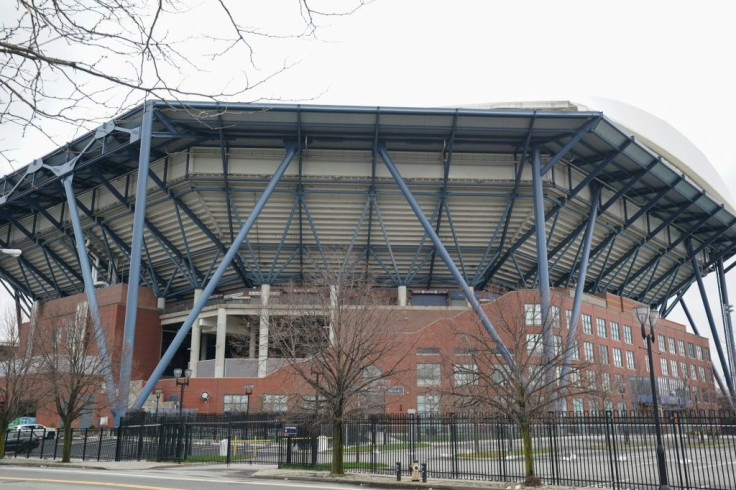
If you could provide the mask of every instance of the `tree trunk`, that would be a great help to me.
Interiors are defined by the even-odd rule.
[[[523,421],[520,425],[523,448],[525,468],[525,475],[527,478],[535,475],[534,466],[533,445],[530,425],[528,421]]]
[[[62,450],[62,463],[66,463],[70,462],[71,449],[72,443],[72,432],[71,421],[63,421],[63,436],[64,438]],[[58,438],[58,432],[57,435]]]
[[[331,466],[330,470],[332,475],[340,475],[344,474],[344,445],[343,426],[341,421],[335,421],[333,424],[333,449]]]
[[[5,445],[7,437],[7,430],[0,430],[0,459],[4,458],[5,456]],[[7,428],[7,425],[3,426]]]

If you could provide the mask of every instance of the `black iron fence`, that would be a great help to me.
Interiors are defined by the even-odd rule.
[[[139,414],[125,419],[118,430],[102,429],[73,430],[72,435],[72,458],[86,460],[133,460],[242,463],[246,462],[296,467],[328,468],[332,457],[332,427],[307,416],[280,414],[189,416]],[[346,471],[394,475],[399,462],[405,475],[413,461],[425,464],[428,478],[474,479],[496,481],[519,481],[525,478],[524,450],[518,424],[508,418],[485,415],[441,415],[399,414],[395,415],[369,415],[348,419],[344,425],[344,458]],[[584,486],[603,485],[618,489],[658,488],[655,425],[650,414],[607,413],[601,414],[550,414],[531,423],[532,447],[536,475],[549,484]],[[718,413],[671,412],[662,418],[663,442],[670,488],[736,489],[736,418]],[[37,447],[26,447],[9,457],[61,458],[62,433],[56,439],[42,439]]]

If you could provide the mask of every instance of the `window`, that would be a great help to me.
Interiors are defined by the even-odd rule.
[[[702,348],[699,344],[697,347],[696,345],[697,359],[699,360],[703,360],[703,357]]]
[[[580,356],[579,355],[579,344],[576,340],[572,346],[570,356],[571,354],[571,359],[578,360],[579,360]]]
[[[677,361],[673,360],[671,360],[671,370],[672,376],[676,378],[679,377],[678,374],[678,366]]]
[[[476,364],[462,364],[454,366],[454,382],[455,386],[460,386],[477,385],[479,381],[479,371]]]
[[[288,395],[264,394],[262,397],[262,411],[267,413],[271,412],[286,412],[288,408]]]
[[[576,413],[582,413],[584,410],[583,404],[583,400],[579,398],[574,398],[573,401],[573,411]]]
[[[597,391],[598,387],[597,382],[597,376],[595,371],[590,370],[585,373],[586,374],[587,388],[594,391]]]
[[[241,394],[225,394],[223,401],[223,412],[248,412],[249,395]]]
[[[678,340],[678,346],[679,354],[682,356],[686,356],[685,347],[684,341],[680,340]]]
[[[632,330],[631,326],[625,325],[624,326],[624,339],[625,343],[630,344],[634,343],[633,342],[632,335]]]
[[[526,334],[527,352],[531,355],[535,355],[543,353],[543,349],[542,334]]]
[[[560,355],[562,351],[562,337],[558,335],[554,335],[554,351],[556,356]]]
[[[441,381],[440,364],[436,364],[417,364],[417,386],[439,386]]]
[[[666,359],[662,358],[660,360],[661,368],[661,372],[663,376],[665,376],[669,375],[668,364]]]
[[[626,403],[624,402],[618,402],[617,404],[619,413],[622,414],[626,412]]]
[[[603,372],[601,376],[601,389],[604,391],[610,391],[611,387],[611,383],[610,374],[606,372]]]
[[[598,415],[598,404],[597,400],[593,399],[592,398],[589,402],[590,410],[591,415]]]
[[[694,352],[694,347],[693,343],[688,342],[688,355],[690,358],[694,358],[695,357]]]
[[[710,362],[711,361],[709,349],[708,347],[704,347],[703,350],[704,357],[706,361]]]
[[[572,320],[572,314],[571,310],[566,310],[566,328],[570,328]]]
[[[617,348],[613,348],[613,353],[614,365],[617,367],[621,367],[623,366],[622,359],[622,353],[621,349]]]
[[[620,335],[619,324],[616,322],[610,321],[611,338],[616,341],[620,341]]]
[[[453,355],[462,356],[472,356],[477,354],[477,349],[467,348],[455,348],[453,352],[455,354]]]
[[[588,341],[584,342],[584,359],[587,361],[594,362],[594,348],[592,342],[586,342]]]
[[[608,348],[606,345],[599,345],[599,359],[601,364],[609,364]]]
[[[626,351],[626,354],[627,368],[633,370],[635,369],[635,360],[633,351]]]
[[[419,347],[421,348],[417,348],[416,353],[418,355],[439,355],[441,350],[437,347]]]
[[[675,345],[675,339],[674,339],[670,337],[668,339],[668,344],[669,352],[673,354],[676,354]]]
[[[665,337],[662,335],[658,335],[658,344],[660,352],[666,352]]]
[[[613,410],[613,403],[610,401],[605,401],[604,406],[605,411],[608,412],[612,412]]]
[[[583,325],[583,333],[587,334],[592,335],[592,318],[590,315],[584,314],[582,315]]]
[[[703,366],[700,366],[699,369],[700,377],[700,381],[704,382],[706,381],[705,370]]]
[[[607,337],[606,324],[606,323],[605,319],[598,318],[596,319],[597,327],[597,333],[598,337],[602,337],[603,338]]]
[[[542,324],[541,319],[541,305],[537,304],[525,304],[525,325],[534,326]]]
[[[556,328],[560,328],[560,312],[559,307],[555,306],[550,306],[550,313],[552,317],[551,321],[551,325]]]
[[[712,368],[708,367],[707,370],[708,375],[707,380],[712,383],[713,381],[713,372]]]
[[[697,379],[696,365],[691,365],[690,367],[691,377],[690,375],[691,380],[696,381]]]
[[[680,362],[680,372],[681,372],[683,377],[687,378],[688,374],[688,372],[687,363],[683,362]]]
[[[644,355],[644,361],[647,374],[648,373],[650,372],[650,368],[649,359],[648,353]]]
[[[426,394],[422,395],[417,395],[417,412],[422,413],[439,413],[439,395]]]

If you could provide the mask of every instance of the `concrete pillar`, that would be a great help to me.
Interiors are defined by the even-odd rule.
[[[270,285],[264,283],[261,287],[261,303],[262,307],[260,313],[259,335],[258,342],[258,377],[263,379],[267,374],[268,347],[269,339],[269,321],[270,321],[268,308],[270,291]]]
[[[214,378],[222,378],[225,374],[225,353],[227,324],[227,310],[224,308],[218,308],[217,315],[215,355],[215,369]]]
[[[197,369],[198,361],[201,359],[200,354],[201,330],[200,320],[198,319],[194,321],[191,332],[190,345],[190,351],[189,368],[192,372],[192,377],[197,377]],[[193,304],[197,302],[202,293],[202,289],[195,289],[194,292]]]
[[[398,287],[398,305],[402,307],[406,307],[407,305],[407,287],[404,285]]]

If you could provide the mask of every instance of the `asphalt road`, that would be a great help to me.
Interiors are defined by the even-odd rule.
[[[256,490],[285,490],[302,489],[355,490],[355,485],[343,485],[318,482],[314,483],[297,481],[289,482],[270,480],[260,480],[249,478],[249,472],[238,469],[209,468],[205,467],[191,468],[178,467],[157,469],[116,471],[105,470],[50,468],[3,465],[0,475],[0,486],[10,484],[8,488],[23,490],[43,490],[76,488],[81,489],[109,489],[114,488],[152,490],[199,490],[205,488],[209,490],[242,488]]]

